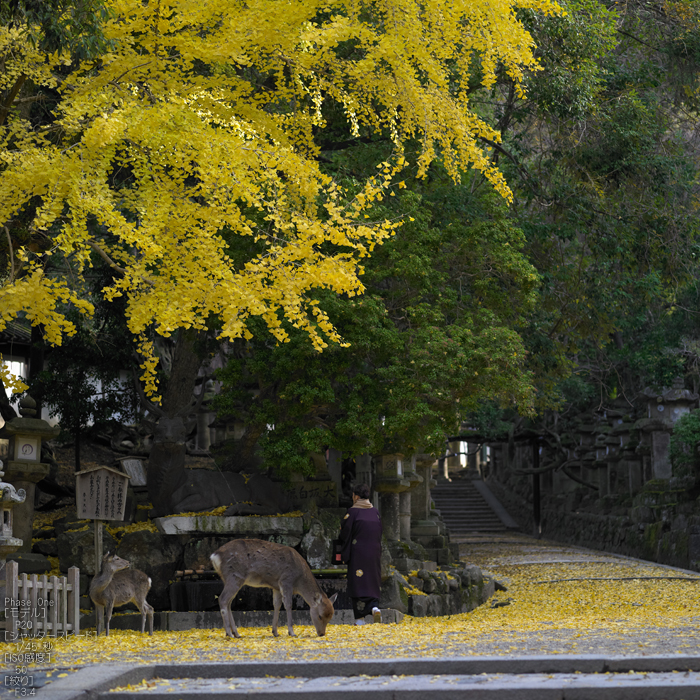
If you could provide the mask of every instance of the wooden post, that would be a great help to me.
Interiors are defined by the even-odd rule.
[[[58,618],[59,595],[58,594],[58,578],[53,574],[50,578],[50,586],[52,590],[51,600],[53,601],[53,605],[49,609],[50,621],[51,627],[50,636],[57,637]]]
[[[18,598],[18,562],[14,561],[7,561],[5,569],[6,571],[6,596],[15,602]],[[17,642],[17,632],[19,616],[12,616],[12,605],[8,608],[6,605],[5,612],[6,617],[5,638],[5,642]]]
[[[64,576],[60,578],[60,617],[61,631],[64,638],[68,636],[67,603],[67,599],[68,589],[67,578]]]
[[[78,635],[80,631],[80,611],[79,607],[80,597],[80,590],[79,569],[76,567],[70,567],[68,570],[68,583],[69,589],[66,595],[68,615],[68,621],[72,626],[72,631],[74,635]]]
[[[95,570],[94,575],[96,576],[100,573],[103,554],[103,524],[102,520],[94,519],[94,537],[95,559]]]
[[[30,578],[30,604],[32,627],[31,636],[35,636],[38,630],[42,628],[46,621],[39,616],[39,612],[41,609],[38,604],[38,578],[36,574],[32,574]]]

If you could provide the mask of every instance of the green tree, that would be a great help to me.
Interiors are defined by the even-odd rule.
[[[503,205],[490,198],[471,199],[465,187],[457,194],[433,188],[435,193],[452,195],[451,201],[429,201],[412,191],[392,198],[376,215],[406,215],[412,219],[366,263],[363,279],[367,292],[360,298],[319,295],[319,302],[349,346],[329,348],[319,356],[305,337],[290,330],[290,343],[273,345],[260,336],[234,346],[234,356],[220,376],[226,386],[217,404],[219,412],[244,418],[247,432],[230,458],[239,466],[253,465],[255,453],[283,476],[311,471],[308,454],[333,447],[348,455],[394,451],[410,454],[420,450],[441,451],[446,435],[457,431],[464,414],[489,398],[527,413],[533,405],[532,378],[526,368],[526,352],[516,328],[533,309],[539,278],[521,254],[524,237],[512,224]],[[342,156],[346,168],[353,155],[347,153]]]

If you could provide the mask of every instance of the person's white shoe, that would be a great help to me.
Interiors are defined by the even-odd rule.
[[[373,621],[375,623],[381,623],[381,611],[379,608],[375,607],[372,609]]]
[[[360,625],[364,625],[365,623],[364,619],[360,618],[356,619],[355,620],[355,625],[360,626]]]

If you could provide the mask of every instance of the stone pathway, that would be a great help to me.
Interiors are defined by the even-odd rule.
[[[509,591],[497,594],[499,600],[513,599],[503,613],[505,630],[492,629],[478,636],[478,649],[471,648],[471,653],[489,654],[559,654],[563,653],[652,654],[700,654],[700,573],[608,553],[533,538],[516,533],[494,535],[479,533],[452,539],[459,543],[461,558],[480,566],[506,585]],[[517,624],[520,603],[533,630]]]
[[[245,670],[250,664],[269,664],[268,676],[296,676],[286,685],[305,687],[311,697],[325,684],[327,697],[340,698],[388,687],[398,690],[394,697],[419,697],[428,683],[441,698],[460,697],[455,688],[466,697],[494,697],[490,688],[502,687],[499,697],[546,698],[575,697],[590,697],[590,688],[618,688],[621,694],[595,697],[636,697],[634,688],[644,685],[646,698],[700,697],[700,606],[700,575],[694,572],[514,534],[472,534],[459,539],[462,559],[486,569],[506,586],[487,603],[471,613],[440,618],[405,618],[399,625],[329,626],[327,635],[319,639],[310,627],[296,626],[298,638],[272,637],[268,628],[242,628],[242,639],[226,640],[222,631],[213,629],[155,633],[152,637],[126,631],[99,638],[71,638],[57,641],[51,669],[34,669],[42,686],[39,697],[78,698],[86,675],[94,671],[103,685],[109,668],[116,674],[110,687],[135,685],[109,697],[152,696],[167,680],[169,697],[185,697],[175,680],[181,672],[185,686],[198,687],[193,679],[203,675],[201,670],[225,662],[229,669],[214,671],[207,690],[203,684],[198,696],[236,697],[255,676],[260,697],[281,697],[282,681],[265,681]],[[505,663],[464,672],[444,664],[453,663]],[[330,661],[322,672],[323,681],[309,681],[310,668]],[[574,670],[604,678],[567,678]],[[394,664],[387,670],[367,671],[369,666],[380,663]],[[629,660],[630,668],[623,669],[608,662],[615,659]],[[626,687],[615,674],[632,672]],[[473,676],[485,673],[493,682],[479,683]],[[659,659],[672,659],[672,667],[659,666]],[[411,677],[398,685],[393,676]],[[558,683],[549,683],[548,673],[554,673]],[[586,664],[595,657],[598,670]],[[395,659],[407,659],[400,669]]]

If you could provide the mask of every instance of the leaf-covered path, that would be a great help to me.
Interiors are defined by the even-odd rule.
[[[222,630],[195,630],[184,632],[156,632],[151,638],[131,631],[114,631],[109,638],[86,636],[56,642],[53,668],[72,668],[95,663],[187,663],[234,661],[301,661],[492,655],[584,654],[635,655],[700,654],[698,599],[700,592],[700,575],[633,559],[536,540],[519,535],[472,536],[461,542],[462,558],[488,570],[507,586],[507,592],[498,592],[490,602],[471,613],[441,618],[405,618],[401,625],[331,626],[325,638],[318,638],[312,628],[296,626],[297,638],[289,638],[283,630],[279,638],[273,638],[268,628],[241,629],[242,639],[226,640]]]

